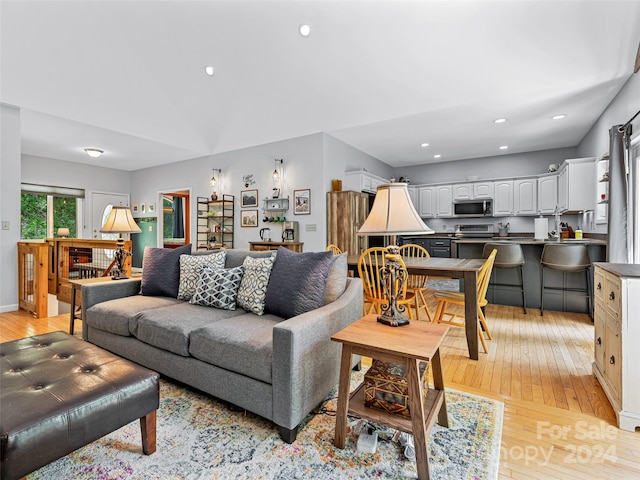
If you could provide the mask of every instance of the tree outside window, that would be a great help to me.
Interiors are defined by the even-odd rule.
[[[73,197],[59,196],[31,193],[21,193],[21,239],[42,239],[55,236],[58,228],[63,227],[69,228],[71,238],[77,238],[77,199]]]

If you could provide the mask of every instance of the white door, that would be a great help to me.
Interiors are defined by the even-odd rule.
[[[99,232],[110,211],[113,206],[129,206],[129,194],[94,193],[91,196],[92,206],[91,227],[91,234],[90,238],[97,239],[113,239],[117,238],[117,234],[103,234]]]

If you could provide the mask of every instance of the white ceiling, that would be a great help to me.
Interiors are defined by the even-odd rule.
[[[577,145],[632,73],[640,36],[640,0],[576,1],[237,1],[0,1],[1,53],[0,102],[22,108],[22,153],[132,170],[324,131],[388,164],[400,166],[573,146]],[[106,151],[102,159],[88,159],[82,148],[95,147]],[[312,26],[311,36],[304,38],[297,31],[303,22]],[[213,65],[217,74],[210,78],[203,72],[206,64]],[[562,121],[549,120],[557,112],[569,115]],[[505,124],[492,123],[498,117],[509,118]]]

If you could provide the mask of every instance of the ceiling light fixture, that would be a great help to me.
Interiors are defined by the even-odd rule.
[[[559,114],[551,117],[552,120],[558,120],[563,119],[568,115],[564,114]]]
[[[97,158],[101,156],[104,152],[104,151],[99,149],[93,148],[85,148],[84,150],[87,154],[88,155],[93,158]]]
[[[509,148],[508,146],[504,145],[502,146],[500,146],[499,149],[501,150],[505,150]]]
[[[441,155],[440,154],[436,154],[432,157],[436,159],[441,158]]]
[[[428,147],[429,145],[429,143],[425,143],[427,142],[423,143],[419,146],[424,147]]]
[[[303,24],[299,26],[299,31],[300,35],[304,37],[308,37],[310,35],[311,31],[311,27],[307,24]]]
[[[494,120],[494,123],[497,124],[505,123],[508,120],[505,118],[499,118]]]
[[[205,73],[209,76],[214,76],[215,71],[213,66],[209,65],[205,66]]]

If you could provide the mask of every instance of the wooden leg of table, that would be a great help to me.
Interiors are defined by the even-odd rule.
[[[474,360],[478,360],[478,339],[477,292],[477,272],[464,272],[465,318],[465,329],[468,348],[470,358]]]
[[[350,390],[350,376],[352,351],[351,347],[343,344],[342,349],[339,384],[336,418],[336,423],[334,439],[334,445],[340,449],[344,448],[345,442],[347,423],[347,418]]]
[[[419,480],[426,480],[430,479],[428,460],[427,430],[425,425],[424,410],[424,400],[420,383],[419,361],[414,359],[406,359],[405,363],[407,376],[408,391],[412,425],[413,436],[416,458],[417,471]]]
[[[150,455],[156,451],[156,410],[155,410],[145,416],[140,418],[140,422],[143,453],[146,455]]]
[[[439,348],[431,359],[431,365],[434,384],[434,389],[442,391],[444,395],[445,390],[441,364]],[[449,427],[448,416],[446,405],[446,396],[443,397],[442,405],[438,413],[438,424],[444,427]]]

